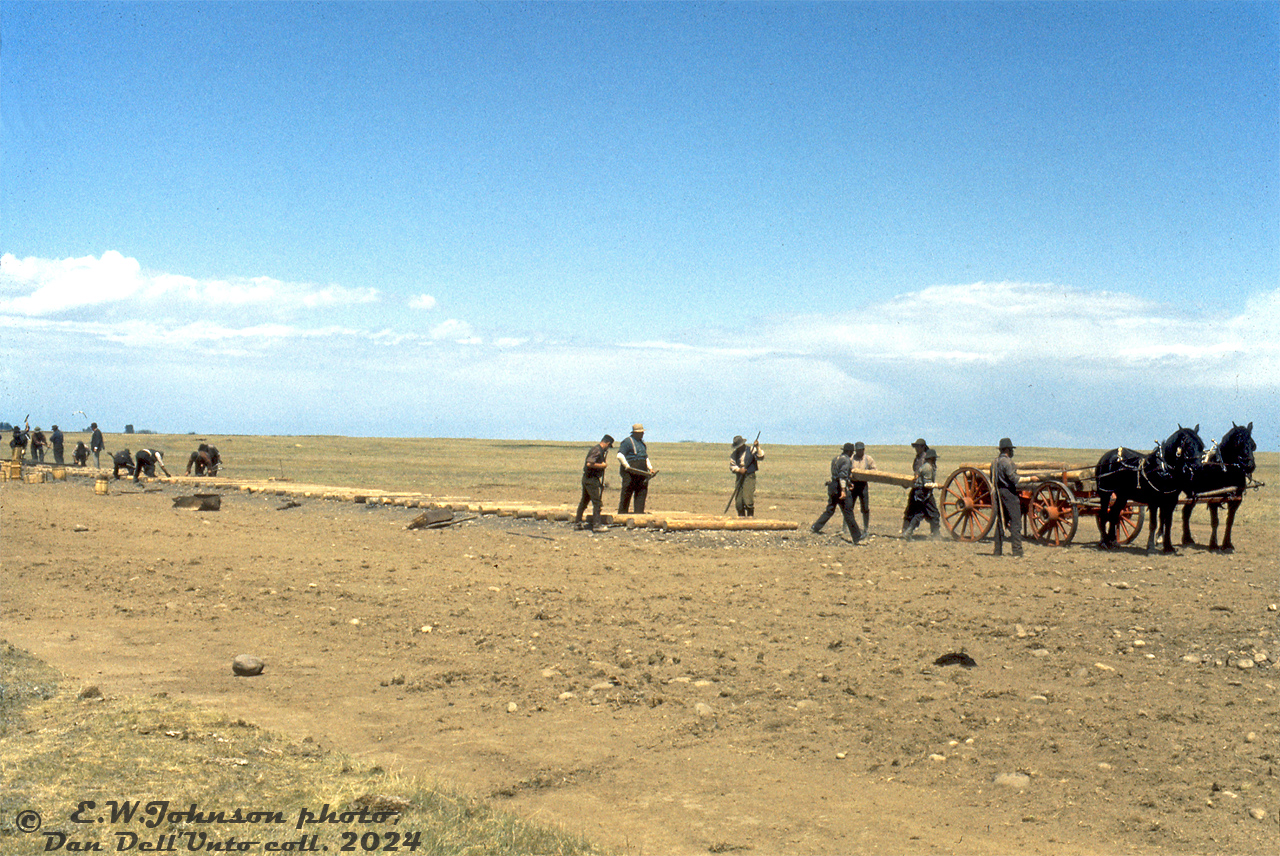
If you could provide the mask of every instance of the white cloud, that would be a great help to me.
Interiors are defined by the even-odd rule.
[[[83,308],[137,301],[141,312],[147,304],[166,299],[218,308],[253,306],[268,307],[276,311],[298,308],[312,309],[374,303],[381,299],[377,289],[285,282],[268,277],[199,280],[185,275],[145,272],[137,260],[109,250],[101,256],[52,260],[33,258],[19,259],[9,253],[0,257],[0,313],[40,317],[53,316]]]
[[[431,328],[430,337],[436,340],[447,340],[459,342],[475,343],[471,326],[465,322],[455,319],[449,319]]]
[[[1254,377],[1275,381],[1280,364],[1279,291],[1253,299],[1244,315],[1231,317],[1193,316],[1135,296],[1041,284],[1005,283],[976,283],[956,286],[934,286],[853,312],[822,316],[793,317],[760,332],[756,340],[778,352],[802,353],[842,360],[944,366],[984,365],[1031,372],[1039,376],[1066,375],[1105,377],[1151,367],[1151,362],[1176,361],[1179,375],[1188,370],[1187,362],[1200,364],[1205,372],[1221,369],[1221,359],[1249,359],[1255,367]]]
[[[116,251],[107,251],[98,259],[91,257],[50,260],[35,258],[18,259],[9,253],[0,257],[0,312],[35,316],[53,314],[69,309],[127,299],[143,292],[147,285],[136,259],[126,258]]]
[[[1,372],[20,342],[26,359],[41,364],[91,349],[106,373],[126,377],[166,367],[174,401],[185,401],[178,366],[220,365],[236,379],[225,411],[279,398],[281,385],[341,397],[350,378],[391,371],[432,378],[433,426],[416,430],[497,436],[588,436],[579,426],[585,412],[605,430],[641,419],[663,424],[666,439],[704,439],[741,433],[744,418],[782,442],[844,441],[853,430],[865,439],[925,435],[959,443],[1017,434],[1021,444],[1145,443],[1178,421],[1226,427],[1233,420],[1280,424],[1280,289],[1256,295],[1236,314],[1186,309],[1129,295],[1040,283],[978,283],[933,286],[844,312],[773,317],[752,326],[630,341],[558,341],[451,318],[416,329],[360,308],[381,299],[376,290],[288,283],[265,277],[209,280],[145,272],[136,261],[110,251],[99,258],[58,260],[0,258]],[[391,385],[381,408],[400,425],[414,424],[415,404]],[[93,387],[69,374],[67,398],[79,398]],[[584,376],[626,380],[604,394]],[[434,297],[419,294],[407,303],[434,310]],[[306,324],[305,309],[324,310],[324,323]],[[4,377],[11,388],[29,381],[11,369]],[[117,312],[73,310],[115,303]],[[242,308],[213,314],[210,306]],[[317,414],[334,403],[316,401]]]

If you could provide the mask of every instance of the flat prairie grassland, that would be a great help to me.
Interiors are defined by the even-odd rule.
[[[295,482],[480,499],[522,499],[576,502],[582,461],[593,440],[552,441],[436,438],[371,438],[328,436],[105,434],[107,452],[122,449],[159,448],[171,473],[183,473],[188,457],[201,441],[218,446],[224,462],[222,476],[244,480],[285,479]],[[734,485],[728,466],[729,444],[649,441],[649,456],[660,472],[650,495],[666,510],[720,513]],[[772,445],[762,442],[765,455],[757,495],[758,516],[767,516],[770,508],[810,510],[822,503],[831,458],[839,452],[838,446]],[[975,464],[985,469],[997,453],[993,447],[937,446],[939,484],[961,464]],[[1092,467],[1105,449],[1063,449],[1025,446],[1017,448],[1015,461],[1052,461]],[[909,445],[867,447],[879,470],[910,474],[914,452]],[[1270,491],[1257,491],[1242,505],[1238,522],[1275,522],[1265,503],[1255,501]],[[1280,453],[1259,453],[1255,479],[1275,485],[1280,474]],[[871,485],[872,503],[882,507],[903,504],[905,493],[893,485]],[[618,484],[614,445],[606,488],[616,490]],[[70,448],[79,437],[68,436]]]

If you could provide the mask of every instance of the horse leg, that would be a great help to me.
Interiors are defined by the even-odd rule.
[[[1188,546],[1195,544],[1189,528],[1189,523],[1195,503],[1195,499],[1190,499],[1184,506],[1182,512],[1182,531],[1181,546]],[[1215,523],[1216,530],[1216,511],[1214,506],[1210,503],[1210,511]]]
[[[1167,502],[1160,508],[1161,522],[1163,529],[1163,552],[1166,554],[1176,554],[1176,550],[1173,545],[1172,540],[1172,532],[1173,516],[1177,500],[1176,495],[1172,502]]]
[[[1233,546],[1231,540],[1232,529],[1234,518],[1242,500],[1241,498],[1236,498],[1227,501],[1228,508],[1223,541],[1221,550],[1224,552],[1233,552]]]
[[[1209,544],[1209,550],[1218,550],[1218,537],[1219,514],[1218,503],[1214,502],[1210,502],[1209,507],[1211,526],[1211,538]]]
[[[1156,528],[1161,525],[1160,512],[1160,505],[1152,503],[1147,506],[1147,516],[1152,519],[1148,522],[1147,531],[1147,555],[1150,555],[1156,551]]]
[[[1108,519],[1110,515],[1111,493],[1106,491],[1099,491],[1098,495],[1100,504],[1097,516],[1097,523],[1100,534],[1099,549],[1110,549],[1114,540],[1114,525],[1112,529],[1112,538],[1108,540]]]

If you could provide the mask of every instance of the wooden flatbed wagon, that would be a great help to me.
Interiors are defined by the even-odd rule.
[[[1059,462],[1032,461],[1018,463],[1023,533],[1025,539],[1052,546],[1064,546],[1070,543],[1076,534],[1081,516],[1097,517],[1100,511],[1093,466]],[[952,472],[943,485],[939,505],[943,523],[954,539],[964,541],[977,541],[988,536],[995,523],[993,488],[987,467],[980,464],[963,464]],[[1117,532],[1117,543],[1131,543],[1143,529],[1145,506],[1129,503],[1121,512]]]

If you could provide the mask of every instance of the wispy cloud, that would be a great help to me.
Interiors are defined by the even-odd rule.
[[[243,419],[226,430],[285,431],[303,427],[276,421],[302,419],[281,389],[305,389],[316,399],[314,421],[344,410],[332,404],[353,397],[379,397],[377,412],[409,434],[575,437],[641,420],[666,426],[654,437],[708,439],[744,432],[744,419],[781,441],[802,442],[935,435],[957,444],[1017,433],[1022,444],[1085,445],[1146,442],[1177,421],[1280,423],[1280,289],[1257,294],[1234,316],[1144,300],[1127,294],[1042,283],[984,282],[931,286],[840,313],[779,315],[749,326],[633,341],[561,340],[503,329],[488,319],[446,318],[421,327],[359,312],[360,305],[382,300],[375,289],[285,283],[268,278],[200,281],[173,273],[146,273],[136,261],[110,251],[98,259],[45,260],[4,256],[0,263],[0,330],[38,364],[91,347],[103,373],[154,377],[154,386],[172,390],[171,406],[187,415],[195,405],[179,391],[195,388],[212,371],[237,379],[206,403],[210,419]],[[83,401],[85,387],[73,375],[30,390]],[[429,422],[409,383],[370,383],[386,377],[430,379]],[[387,434],[388,426],[308,424],[305,430]],[[22,388],[29,380],[8,358],[0,373],[9,388]],[[257,311],[211,316],[201,308],[211,303],[257,307]],[[118,309],[109,321],[74,311],[109,302]],[[398,302],[435,310],[435,299],[424,294]],[[157,313],[156,295],[181,298]]]
[[[379,302],[378,289],[286,282],[267,277],[201,280],[178,274],[145,272],[137,260],[109,250],[99,258],[89,257],[53,260],[15,257],[11,254],[0,255],[0,313],[49,318],[87,307],[135,302],[140,310],[155,302],[170,299],[183,302],[194,308],[236,308],[250,306],[270,307],[277,311],[301,308],[336,307]]]
[[[455,319],[449,319],[433,327],[430,332],[431,339],[450,341],[461,343],[473,344],[479,341],[473,334],[471,324]]]

